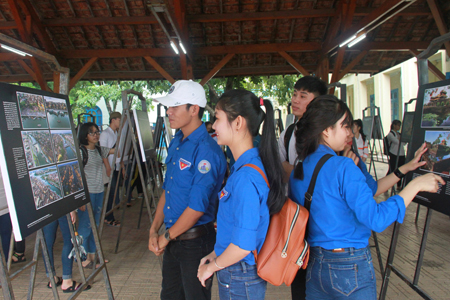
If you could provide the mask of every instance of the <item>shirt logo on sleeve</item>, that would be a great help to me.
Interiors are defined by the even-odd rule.
[[[183,170],[190,167],[191,166],[191,162],[188,161],[182,158],[180,158],[179,163],[180,170]]]
[[[224,197],[228,195],[228,193],[225,189],[224,187],[221,192],[220,191],[219,200],[220,200]]]
[[[211,169],[211,165],[208,160],[204,160],[200,161],[198,165],[198,169],[200,173],[204,174],[208,173]]]

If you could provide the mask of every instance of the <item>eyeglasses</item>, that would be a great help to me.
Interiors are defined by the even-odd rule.
[[[98,131],[94,131],[96,132],[89,132],[88,134],[91,136],[100,135],[100,132]]]

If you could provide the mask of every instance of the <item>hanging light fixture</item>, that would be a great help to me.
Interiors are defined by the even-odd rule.
[[[170,44],[176,54],[178,55],[179,53],[178,49],[174,42],[173,42],[171,39]]]
[[[366,34],[365,33],[361,35],[349,43],[348,46],[349,48],[355,45],[361,41],[366,38]]]
[[[32,55],[22,51],[6,45],[2,44],[0,44],[1,48],[3,48],[9,51],[13,52],[22,56],[26,56],[27,55],[32,56]]]

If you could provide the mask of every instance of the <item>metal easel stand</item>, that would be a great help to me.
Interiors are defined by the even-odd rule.
[[[142,94],[132,90],[126,90],[122,92],[123,114],[126,118],[122,117],[119,128],[117,141],[116,145],[121,145],[122,140],[124,141],[123,146],[127,145],[129,137],[132,145],[132,150],[134,154],[135,160],[137,159],[139,150],[134,136],[134,127],[131,119],[130,106],[132,99],[127,99],[128,94],[133,94],[138,96],[142,103],[142,109],[146,112],[146,101]],[[144,171],[139,163],[133,162],[137,165],[140,179],[143,186],[144,199],[147,205],[147,209],[149,217],[150,223],[154,222],[150,204],[144,177]],[[105,197],[101,218],[102,222],[100,222],[99,228],[100,236],[103,231],[103,220],[106,214],[107,200],[111,191],[111,185],[112,177],[111,175]],[[117,254],[122,229],[124,224],[123,222],[125,218],[125,209],[122,210],[122,222],[118,234],[115,251]],[[112,213],[113,210],[124,205],[127,200],[123,197],[119,204],[113,207],[109,213]],[[127,122],[128,130],[125,137],[121,136],[123,127],[125,126],[125,122]],[[156,210],[156,202],[153,191],[151,191],[151,196]],[[119,180],[117,180],[115,188],[115,193],[118,193],[119,187]],[[118,154],[116,150],[113,157],[113,163],[116,164],[116,159]],[[121,155],[121,163],[122,163],[125,155]],[[147,162],[145,162],[145,169],[148,170]],[[152,172],[155,173],[152,165]],[[119,147],[115,148],[119,150]]]
[[[31,268],[31,273],[27,297],[27,299],[32,299],[34,291],[34,287],[36,274],[36,269],[38,260],[39,252],[39,246],[41,245],[42,249],[44,262],[51,275],[50,281],[52,285],[52,290],[54,298],[59,300],[59,296],[57,291],[56,284],[54,279],[55,275],[53,268],[51,266],[45,241],[42,229],[38,229],[36,236],[36,239],[34,249],[33,259],[28,263],[24,266],[12,274],[9,274],[9,270],[7,266],[4,254],[2,247],[0,247],[1,262],[0,267],[0,280],[2,284],[2,288],[4,299],[15,299],[11,283],[12,279],[13,280],[17,277],[28,268]],[[9,261],[11,259],[9,256]],[[1,243],[1,237],[0,240]]]
[[[100,236],[96,226],[92,226],[92,224],[96,224],[91,203],[90,202],[87,204],[87,208],[91,225],[92,232],[94,237],[96,248],[96,257],[93,263],[93,271],[86,280],[81,262],[79,251],[77,251],[78,247],[76,247],[76,254],[78,265],[81,271],[83,283],[68,299],[74,299],[79,296],[80,293],[83,292],[89,282],[92,282],[93,280],[101,271],[103,275],[105,283],[105,286],[108,297],[109,300],[113,300],[114,298],[106,265],[100,240]],[[100,264],[98,268],[96,267],[97,257],[98,257]],[[69,226],[72,235],[74,236],[72,226]],[[68,216],[68,220],[70,223],[70,216]],[[99,219],[100,223],[102,223],[102,219]],[[52,281],[52,286],[56,286],[55,285]]]
[[[379,300],[385,300],[389,282],[389,280],[391,271],[395,273],[399,277],[420,296],[425,299],[432,299],[429,295],[424,292],[418,285],[419,278],[424,256],[428,234],[429,227],[431,220],[432,209],[427,208],[427,212],[423,234],[413,280],[410,279],[393,266],[394,257],[397,244],[400,224],[396,222],[394,228],[386,266],[386,271],[384,275]],[[428,58],[435,54],[445,42],[450,40],[450,32],[432,40],[428,48],[417,56],[418,64],[419,86],[429,83],[428,74]],[[416,222],[418,213],[417,211],[416,218]]]

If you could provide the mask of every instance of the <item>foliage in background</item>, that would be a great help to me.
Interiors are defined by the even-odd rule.
[[[167,80],[155,80],[151,81],[79,81],[69,93],[69,97],[74,120],[76,120],[78,115],[85,112],[86,107],[93,108],[100,102],[104,100],[109,113],[121,108],[117,107],[122,98],[122,91],[131,89],[142,93],[147,100],[147,106],[148,110],[153,109],[151,95],[166,94],[171,85]],[[250,90],[259,97],[268,98],[277,101],[280,106],[287,105],[290,101],[294,85],[301,75],[275,75],[273,76],[257,76],[241,77],[213,78],[204,86],[209,106],[214,108],[220,96],[227,90],[240,88]],[[133,96],[132,108],[141,109],[141,103],[137,96]],[[40,89],[37,83],[23,83],[20,85]],[[48,87],[53,88],[53,82],[49,82]]]

